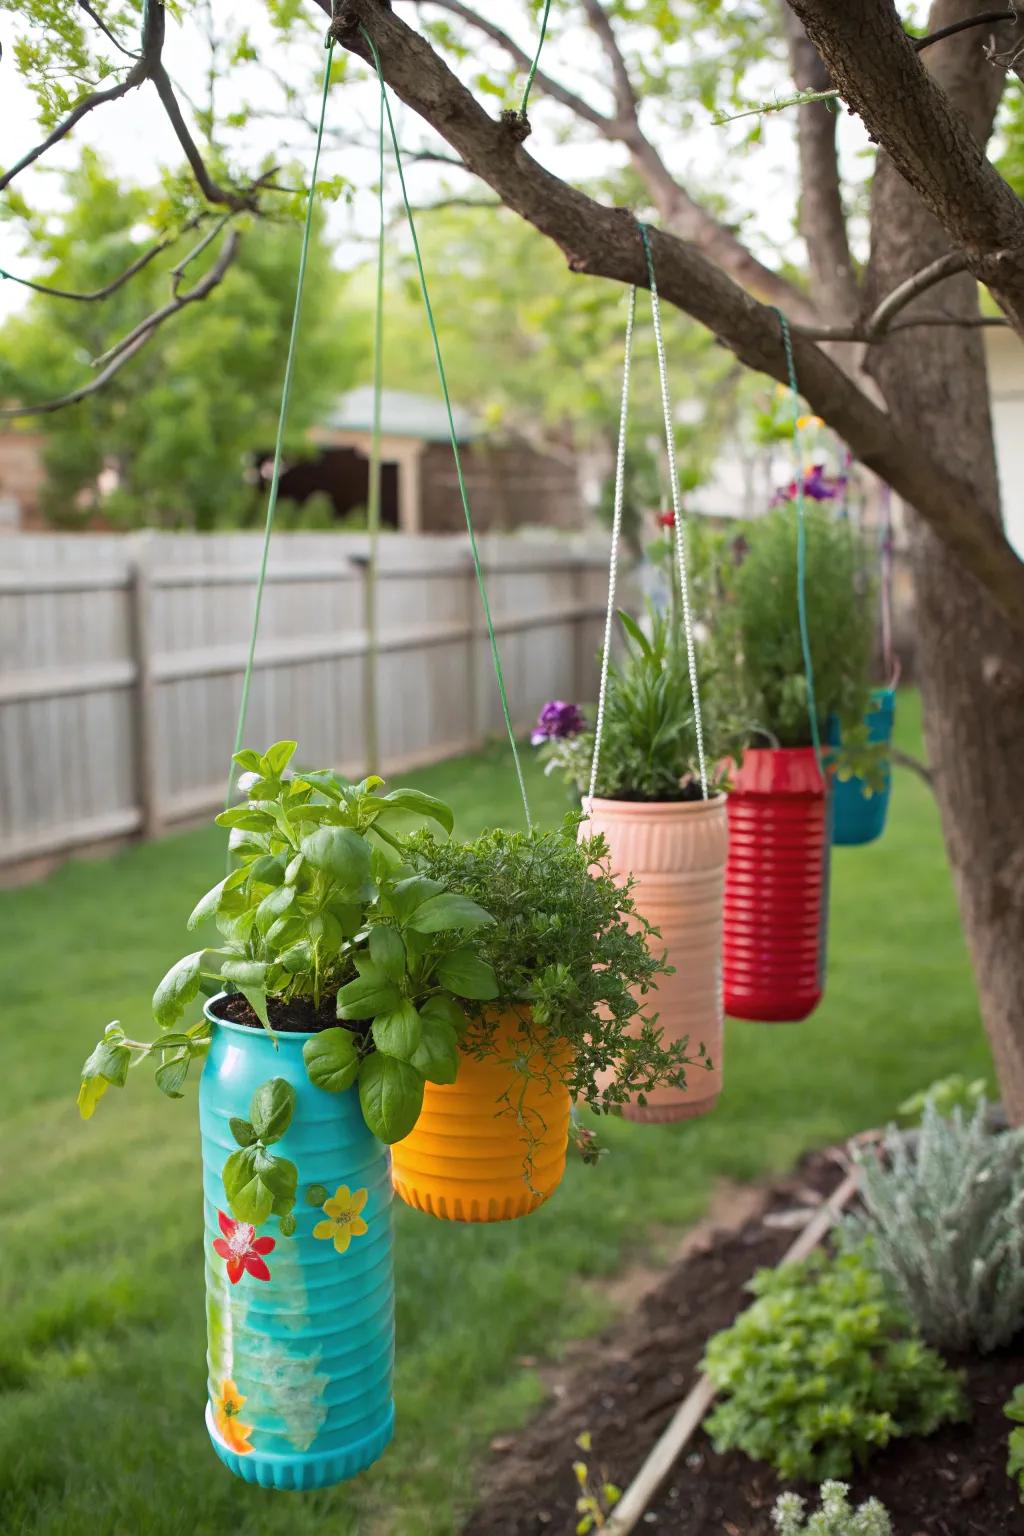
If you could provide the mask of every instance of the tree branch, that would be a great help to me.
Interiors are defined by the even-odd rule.
[[[604,206],[539,166],[502,123],[491,118],[424,39],[377,0],[343,0],[332,28],[343,46],[368,61],[369,51],[359,29],[365,25],[379,49],[385,78],[400,98],[441,133],[470,168],[493,188],[504,203],[555,242],[565,253],[571,270],[646,286],[646,269],[635,220],[623,211]],[[941,471],[923,442],[896,426],[817,346],[798,334],[792,339],[801,390],[813,409],[839,432],[855,455],[926,516],[937,535],[994,598],[1017,628],[1024,630],[1024,569],[1000,530],[973,516],[973,488]],[[663,297],[707,326],[746,365],[785,383],[787,372],[779,319],[692,247],[657,229],[650,238]]]
[[[788,0],[827,64],[841,96],[863,120],[873,138],[885,149],[899,173],[912,186],[955,244],[964,253],[969,271],[986,285],[1020,334],[1024,335],[1024,206],[986,157],[969,124],[924,67],[913,42],[904,34],[893,0],[864,0],[853,6],[846,0]]]
[[[960,252],[950,252],[929,264],[909,279],[897,286],[880,302],[866,323],[865,329],[869,340],[882,333],[893,316],[918,296],[945,279],[966,269],[966,257]]]
[[[903,767],[913,772],[934,792],[935,788],[934,772],[924,762],[896,747],[890,747],[891,760],[894,765]]]
[[[821,101],[799,105],[797,113],[797,137],[800,177],[799,227],[808,253],[811,294],[820,312],[834,321],[851,322],[857,313],[859,300],[857,281],[848,239],[839,172],[835,113]],[[820,93],[831,85],[828,70],[797,18],[783,1],[781,7],[788,45],[791,75],[798,91]]]
[[[617,112],[620,119],[638,123],[638,103],[626,65],[609,18],[599,0],[580,0],[590,25],[601,45],[610,66]]]
[[[97,12],[87,0],[77,0],[78,5],[93,21],[99,29],[120,52],[127,57],[137,60],[141,55],[124,47],[123,45]]]
[[[238,211],[254,208],[256,200],[252,187],[240,193],[221,186],[210,174],[184,119],[169,76],[161,61],[157,59],[149,73],[177,138],[200,189],[208,202]]]
[[[56,412],[96,394],[142,349],[165,322],[188,305],[203,300],[222,281],[236,256],[240,241],[239,233],[232,229],[216,262],[207,274],[187,293],[175,296],[171,301],[145,319],[97,361],[108,364],[99,374],[88,383],[61,397],[37,404],[0,409],[0,418],[7,419],[32,417]]]
[[[130,264],[121,274],[99,289],[89,292],[82,292],[59,289],[0,270],[0,279],[6,279],[48,297],[84,303],[100,302],[110,296],[146,266],[158,255],[175,243],[181,236],[200,222],[200,215],[195,215],[179,230],[160,238]]]
[[[594,127],[608,141],[625,143],[635,168],[647,186],[661,222],[684,240],[692,242],[751,292],[785,309],[793,318],[808,323],[819,317],[804,293],[758,260],[739,239],[687,193],[668,169],[654,145],[641,131],[635,107],[614,117],[606,116],[542,72],[537,72],[536,86]],[[528,68],[532,60],[499,26],[459,0],[428,0],[471,25],[502,47],[520,67]],[[609,20],[598,0],[583,0],[585,8],[613,68],[613,76],[622,76],[628,84],[628,72]],[[616,101],[625,101],[624,86],[616,89]],[[331,9],[325,0],[316,0],[325,11]]]

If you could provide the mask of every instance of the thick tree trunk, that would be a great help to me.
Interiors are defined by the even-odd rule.
[[[911,552],[917,605],[915,619],[927,746],[966,938],[976,974],[981,1012],[994,1054],[1003,1100],[1013,1122],[1024,1123],[1024,795],[1018,775],[1024,759],[1024,655],[1019,640],[980,589],[964,582],[963,574],[920,517],[911,512]],[[998,521],[1000,510],[982,331],[951,328],[920,329],[893,335],[872,353],[871,367],[896,420],[927,436],[933,451],[952,474],[973,480],[978,517]],[[946,235],[887,158],[882,156],[875,175],[870,290],[879,297],[949,248]],[[998,82],[981,54],[981,40],[972,34],[931,49],[928,63],[961,110],[969,116],[979,143],[987,139],[998,96]],[[968,316],[978,313],[977,287],[971,276],[953,277],[918,303],[924,309]],[[932,10],[930,30],[975,10],[963,0],[939,0]]]

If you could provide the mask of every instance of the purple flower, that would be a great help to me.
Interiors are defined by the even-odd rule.
[[[535,747],[548,740],[572,737],[587,729],[586,719],[577,705],[561,700],[551,700],[544,705],[539,715],[537,724],[531,736],[531,742]]]
[[[802,476],[802,488],[805,495],[817,501],[835,500],[841,493],[847,481],[846,475],[834,476],[827,475],[823,464],[815,464]],[[795,499],[798,493],[798,483],[794,479],[786,486],[779,489],[772,498],[771,506],[775,506],[789,502]]]

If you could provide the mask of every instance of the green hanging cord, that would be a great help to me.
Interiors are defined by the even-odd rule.
[[[528,102],[538,69],[541,54],[545,39],[551,5],[551,0],[545,0],[537,48],[526,81],[517,117],[521,120],[526,119]]]
[[[261,560],[257,583],[252,628],[244,674],[234,749],[235,754],[242,750],[247,719],[258,631],[266,579],[269,552],[278,495],[284,436],[293,377],[304,285],[309,251],[317,175],[322,144],[334,41],[328,36],[325,46],[327,50],[316,144],[308,195],[295,298],[281,397]],[[233,758],[229,768],[225,806],[230,806],[234,783],[236,765]]]
[[[799,625],[806,680],[810,731],[820,774],[825,779],[815,697],[813,667],[809,635],[806,601],[806,538],[805,499],[799,434],[800,400],[789,320],[781,310],[772,306],[780,322],[785,352],[793,415],[797,525],[797,597]]]
[[[385,219],[384,196],[384,101],[382,96],[379,111],[378,153],[378,194],[379,216],[373,354],[373,403],[367,510],[369,550],[365,590],[367,645],[366,719],[367,729],[366,755],[368,773],[378,773],[380,762],[378,703],[376,689],[378,645],[377,581],[381,508],[381,426],[383,375],[383,320]]]
[[[416,263],[420,286],[432,342],[436,366],[447,415],[453,456],[475,572],[483,608],[504,720],[510,744],[528,831],[533,827],[525,781],[510,710],[491,611],[473,524],[437,327],[431,303],[423,261],[405,180],[398,140],[377,47],[364,26],[360,25],[360,31],[370,50],[379,82]]]

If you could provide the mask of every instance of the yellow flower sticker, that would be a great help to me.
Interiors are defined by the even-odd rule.
[[[232,1378],[225,1378],[222,1382],[220,1392],[215,1395],[213,1402],[215,1424],[222,1438],[229,1448],[239,1454],[250,1453],[253,1449],[249,1441],[254,1427],[242,1423],[240,1417],[246,1398],[241,1395]]]
[[[361,1215],[368,1198],[368,1191],[366,1187],[351,1193],[347,1185],[338,1186],[334,1196],[326,1200],[323,1209],[328,1219],[318,1222],[313,1230],[314,1239],[333,1240],[336,1252],[344,1254],[353,1238],[368,1233],[368,1225]]]

